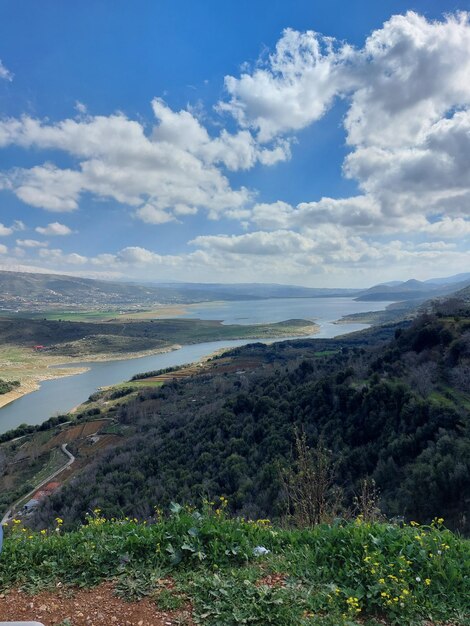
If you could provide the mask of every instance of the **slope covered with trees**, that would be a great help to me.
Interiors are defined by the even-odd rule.
[[[368,345],[357,340],[344,343],[310,340],[265,346],[257,344],[235,350],[233,360],[241,369],[229,374],[206,374],[168,383],[160,389],[145,389],[118,409],[117,420],[135,430],[133,435],[79,475],[43,506],[36,515],[35,523],[41,527],[58,515],[75,524],[97,505],[108,515],[150,516],[154,508],[175,499],[181,502],[197,501],[203,494],[228,496],[233,512],[260,518],[282,516],[287,507],[282,485],[282,470],[292,465],[295,428],[302,430],[313,448],[321,441],[329,456],[336,487],[341,490],[343,511],[352,505],[364,478],[373,478],[379,490],[381,510],[388,516],[400,516],[425,522],[436,516],[445,517],[451,527],[468,532],[470,520],[466,518],[470,503],[470,447],[469,424],[470,394],[470,313],[461,305],[456,316],[443,306],[435,314],[422,316],[409,326],[396,327],[394,339]],[[243,361],[261,355],[264,365],[253,370],[243,369]]]

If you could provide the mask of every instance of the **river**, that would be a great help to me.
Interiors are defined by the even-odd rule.
[[[218,350],[243,345],[253,340],[235,340],[231,341],[218,341],[184,346],[175,351],[143,357],[116,361],[76,363],[76,367],[86,365],[90,369],[83,374],[44,381],[38,390],[20,398],[0,409],[0,434],[16,427],[22,423],[39,424],[55,414],[65,413],[85,400],[100,387],[111,385],[127,380],[137,373],[190,363],[198,360]],[[253,301],[239,301],[201,304],[189,306],[185,316],[206,319],[217,319],[227,323],[247,324],[276,322],[294,318],[314,320],[320,325],[320,333],[311,336],[322,338],[332,337],[366,328],[366,324],[355,324],[335,325],[333,322],[345,314],[384,309],[391,302],[357,302],[349,298],[290,298]]]

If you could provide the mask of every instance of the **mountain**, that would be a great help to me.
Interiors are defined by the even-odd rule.
[[[424,282],[413,279],[395,285],[387,284],[379,284],[361,292],[356,296],[356,300],[363,301],[416,301],[416,303],[420,303],[432,298],[449,295],[457,291],[470,285],[470,278],[459,282],[453,282],[453,281],[437,284],[428,281]]]
[[[465,273],[461,273],[448,277],[435,278],[424,281],[426,283],[431,283],[437,285],[451,284],[465,282],[465,281],[470,282],[470,272]]]

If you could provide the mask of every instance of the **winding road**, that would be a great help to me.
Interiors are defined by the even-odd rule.
[[[3,525],[9,522],[12,517],[12,514],[18,504],[22,501],[26,499],[26,501],[32,496],[43,486],[51,481],[57,476],[72,465],[75,461],[75,457],[67,448],[67,443],[61,445],[61,450],[68,458],[67,462],[62,467],[55,471],[42,481],[38,484],[27,494],[23,496],[13,504],[3,517],[0,524]]]

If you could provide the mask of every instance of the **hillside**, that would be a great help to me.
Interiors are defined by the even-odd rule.
[[[98,308],[109,307],[119,307],[125,305],[152,305],[159,302],[182,302],[174,291],[123,283],[103,281],[63,275],[0,271],[0,309],[10,310],[37,311],[56,308],[63,309],[70,307]]]
[[[443,519],[435,519],[430,526],[378,523],[360,515],[354,521],[319,525],[312,529],[286,529],[271,524],[269,520],[230,519],[226,514],[227,500],[221,497],[204,503],[200,509],[172,504],[169,514],[156,508],[151,518],[142,522],[132,519],[107,520],[98,509],[88,515],[84,525],[71,532],[64,532],[60,517],[51,532],[34,533],[13,522],[5,544],[0,575],[0,614],[7,619],[39,619],[47,626],[107,626],[112,623],[139,626],[236,626],[244,624],[286,626],[469,626],[470,598],[467,592],[470,578],[470,542],[454,535],[443,527]]]
[[[11,311],[36,312],[55,310],[61,311],[81,309],[90,310],[113,310],[152,307],[158,304],[179,304],[219,300],[247,300],[265,298],[347,296],[357,295],[358,290],[344,289],[315,289],[284,285],[244,284],[154,283],[140,284],[97,280],[65,275],[4,271],[0,271],[0,310]]]
[[[422,282],[415,279],[396,284],[382,284],[374,286],[369,289],[360,292],[355,298],[360,301],[411,301],[416,303],[420,303],[430,299],[444,296],[448,296],[464,288],[469,287],[470,279],[466,278],[466,274],[462,274],[462,280],[455,282],[447,282],[446,279],[441,279],[436,283],[428,281]]]
[[[131,431],[131,435],[87,468],[38,509],[34,522],[37,526],[50,525],[57,514],[69,524],[82,520],[86,512],[98,505],[109,516],[125,514],[147,517],[155,505],[177,499],[190,503],[203,493],[228,495],[232,512],[257,517],[282,516],[287,509],[280,480],[280,467],[291,465],[295,426],[304,430],[312,447],[321,440],[330,452],[336,487],[342,491],[341,506],[349,509],[362,479],[372,476],[381,492],[380,505],[385,514],[425,522],[437,515],[444,515],[452,527],[469,533],[468,509],[470,501],[470,444],[469,429],[470,313],[461,317],[424,315],[410,325],[396,328],[393,340],[379,340],[381,329],[340,341],[312,340],[242,347],[232,352],[233,369],[207,372],[167,382],[161,389],[148,389],[121,399],[112,416]],[[88,405],[106,417],[106,399],[98,396]]]

